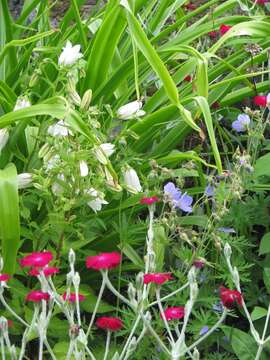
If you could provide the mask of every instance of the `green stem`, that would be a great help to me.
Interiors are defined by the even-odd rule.
[[[111,337],[111,331],[107,331],[106,348],[105,346],[104,360],[108,360],[107,359],[109,352],[110,343]]]

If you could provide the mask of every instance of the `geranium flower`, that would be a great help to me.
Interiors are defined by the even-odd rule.
[[[51,252],[47,251],[43,252],[34,252],[29,255],[26,256],[21,259],[20,260],[20,265],[23,267],[43,267],[47,265],[53,258],[53,256]]]
[[[246,131],[250,123],[250,117],[246,114],[240,114],[239,116],[238,114],[237,120],[235,120],[232,124],[232,128],[238,132],[242,132]]]
[[[229,234],[232,233],[236,233],[235,229],[227,227],[219,227],[217,230],[221,232]]]
[[[215,192],[215,187],[213,185],[209,184],[208,184],[205,189],[205,190],[204,194],[208,197],[210,197],[214,196]]]
[[[228,25],[222,24],[221,23],[220,28],[219,30],[221,35],[223,35],[227,33],[227,32],[233,27]]]
[[[66,300],[67,300],[71,303],[72,303],[76,302],[76,294],[74,293],[70,293],[68,297],[67,298],[67,294],[66,291],[63,295],[63,299]],[[78,298],[79,302],[83,301],[85,300],[85,296],[81,294],[78,294]]]
[[[154,203],[159,201],[159,198],[155,196],[151,197],[145,197],[140,200],[140,204],[152,205]]]
[[[241,293],[236,290],[231,290],[227,288],[223,287],[220,287],[220,295],[221,301],[224,307],[229,308],[229,309],[233,308],[235,304],[238,304],[240,306],[242,306],[242,297]]]
[[[144,274],[144,284],[154,283],[158,285],[161,285],[166,282],[170,280],[173,280],[171,273],[152,273],[148,274]]]
[[[40,301],[44,300],[48,301],[50,299],[50,295],[47,293],[40,290],[32,290],[26,297],[26,301],[37,302],[42,302]]]
[[[42,270],[45,276],[46,277],[54,275],[58,273],[59,273],[59,268],[55,267],[49,267],[47,266],[42,269]],[[40,269],[35,267],[30,270],[28,274],[32,276],[38,276],[40,273]]]
[[[107,269],[111,269],[116,267],[120,264],[121,260],[121,254],[117,252],[113,252],[109,253],[102,253],[98,255],[94,256],[88,256],[86,260],[86,267],[90,269],[98,270]]]
[[[164,312],[164,315],[167,321],[169,321],[173,320],[180,319],[184,318],[185,314],[185,308],[184,306],[180,306],[178,307],[171,307],[167,308]],[[160,315],[162,319],[162,314],[160,314]]]
[[[145,115],[145,111],[141,110],[142,106],[143,106],[142,101],[140,101],[136,100],[136,101],[131,102],[120,107],[117,112],[117,115],[119,119],[126,120],[131,119],[136,117],[140,117]]]
[[[4,282],[8,281],[11,277],[10,275],[6,274],[0,274],[0,282]]]
[[[164,194],[169,200],[174,208],[178,208],[185,212],[189,213],[193,211],[191,205],[193,201],[193,198],[185,193],[183,195],[181,192],[171,181],[164,186]]]
[[[96,326],[104,330],[112,331],[116,331],[120,330],[123,326],[122,320],[116,317],[100,317],[96,322]]]
[[[84,54],[80,53],[80,45],[79,45],[72,46],[72,43],[69,41],[67,41],[66,45],[63,49],[62,53],[60,55],[58,60],[58,64],[61,66],[69,66],[73,65],[76,61],[82,57],[83,55]]]
[[[263,95],[255,96],[253,99],[254,104],[258,106],[265,107],[270,104],[270,92],[267,96],[265,94],[265,96]]]
[[[209,331],[209,327],[206,325],[205,327],[204,325],[201,329],[199,333],[202,337],[204,335]]]

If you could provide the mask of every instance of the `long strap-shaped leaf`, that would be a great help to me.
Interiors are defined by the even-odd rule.
[[[169,72],[145,34],[138,21],[132,13],[130,8],[126,0],[122,0],[121,3],[126,9],[126,15],[130,31],[137,44],[138,47],[145,57],[162,82],[167,95],[173,104],[179,109],[180,113],[183,118],[188,124],[190,126],[197,131],[200,131],[200,128],[196,125],[192,119],[191,113],[187,110],[180,104],[178,92],[177,88]]]
[[[205,122],[207,129],[210,141],[214,156],[217,168],[219,173],[222,173],[222,164],[221,160],[220,155],[216,141],[213,124],[212,118],[209,106],[207,101],[205,97],[200,96],[196,96],[198,97],[194,97],[194,99],[197,103],[204,117]]]
[[[4,272],[9,274],[13,274],[15,270],[16,260],[20,237],[19,207],[18,185],[17,180],[17,172],[16,168],[14,164],[9,164],[4,170],[0,170],[0,234],[2,250],[2,254],[4,262]]]

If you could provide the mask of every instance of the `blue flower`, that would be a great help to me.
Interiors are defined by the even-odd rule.
[[[204,194],[208,197],[210,197],[214,196],[215,191],[215,187],[212,185],[208,184],[205,189],[205,190]]]
[[[212,306],[212,308],[215,312],[222,313],[223,311],[223,306],[221,302],[219,302],[215,304]]]
[[[247,129],[250,123],[250,117],[248,115],[244,114],[240,114],[237,119],[232,124],[232,128],[238,132],[245,132]]]
[[[207,326],[203,326],[200,331],[199,333],[201,337],[202,336],[204,335],[209,331],[209,327],[206,325]]]
[[[193,211],[191,206],[193,201],[193,198],[186,193],[182,194],[182,193],[171,181],[164,186],[164,193],[169,199],[169,200],[174,208],[178,208],[185,212],[189,213]]]

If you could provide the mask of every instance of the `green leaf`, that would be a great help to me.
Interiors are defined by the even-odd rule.
[[[253,337],[242,331],[234,328],[227,327],[223,327],[222,329],[227,337],[229,338],[233,349],[239,360],[254,360],[256,356],[257,348],[256,342],[253,338]]]
[[[154,228],[154,233],[153,248],[156,255],[156,269],[154,269],[158,272],[162,272],[164,269],[164,258],[166,246],[169,244],[169,240],[165,231],[164,227],[157,224]]]
[[[12,275],[14,273],[17,260],[17,252],[19,247],[20,235],[19,205],[17,174],[16,168],[14,164],[9,164],[4,170],[0,170],[0,215],[1,213],[0,222],[0,236],[2,247],[2,254],[4,262],[4,272]]]
[[[264,268],[263,271],[263,280],[267,290],[270,295],[270,268]]]
[[[267,314],[267,309],[260,307],[256,306],[252,312],[251,315],[251,319],[254,321],[262,318],[266,316]]]
[[[140,269],[144,269],[144,263],[143,261],[138,254],[133,248],[133,247],[127,244],[128,245],[124,245],[121,249],[122,251],[133,263],[135,265]]]
[[[270,233],[265,233],[260,242],[259,253],[259,255],[264,255],[262,254],[270,253]]]
[[[270,160],[270,153],[267,153],[267,154],[259,158],[256,162],[254,166],[254,171],[253,173],[255,177],[266,176],[270,176],[270,166],[269,168]]]

